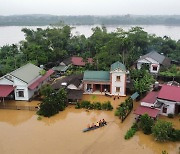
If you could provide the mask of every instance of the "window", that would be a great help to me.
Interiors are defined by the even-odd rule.
[[[18,97],[24,97],[24,91],[18,91]]]
[[[120,76],[116,76],[116,81],[120,81]]]
[[[157,66],[153,66],[153,71],[157,71]]]
[[[167,107],[163,107],[163,113],[167,113]]]
[[[120,87],[116,87],[116,92],[120,92]]]

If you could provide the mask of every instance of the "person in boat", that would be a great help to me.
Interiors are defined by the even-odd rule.
[[[95,126],[95,124],[93,122],[91,126],[90,128],[96,127]]]
[[[97,122],[96,125],[96,127],[99,127],[99,122]]]
[[[99,122],[99,126],[102,126],[103,124],[101,120]]]
[[[103,118],[102,123],[104,125],[108,124],[107,123]]]

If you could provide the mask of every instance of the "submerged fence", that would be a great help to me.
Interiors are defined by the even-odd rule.
[[[16,106],[4,105],[0,105],[0,109],[4,109],[17,110],[23,110],[36,111],[38,110],[38,107],[36,106]]]

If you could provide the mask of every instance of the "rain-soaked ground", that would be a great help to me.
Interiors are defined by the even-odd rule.
[[[74,106],[69,106],[66,110],[50,118],[42,118],[42,120],[37,120],[37,116],[34,111],[16,110],[0,110],[0,153],[3,154],[57,154],[99,154],[103,153],[104,154],[129,154],[133,153],[140,154],[161,154],[162,150],[166,150],[170,154],[179,154],[180,142],[175,142],[159,143],[154,141],[153,137],[149,135],[144,135],[141,131],[137,132],[135,136],[129,140],[124,140],[124,135],[131,125],[134,120],[134,115],[131,113],[127,119],[122,124],[117,117],[114,116],[114,111],[87,111],[83,109],[74,109]],[[107,126],[100,128],[96,130],[84,133],[81,131],[88,125],[86,124],[95,122],[103,118],[109,122]],[[124,97],[114,100],[112,98],[101,96],[84,95],[82,99],[88,100],[97,101],[101,100],[102,102],[108,99],[111,101],[114,107],[116,106],[126,98]],[[176,128],[180,129],[180,122],[178,117],[173,119],[169,119],[165,117],[159,117],[165,120],[169,120],[173,123]],[[135,102],[135,108],[138,104],[138,102]]]

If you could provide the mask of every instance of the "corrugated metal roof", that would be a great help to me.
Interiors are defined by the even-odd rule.
[[[134,100],[139,96],[138,92],[135,92],[134,94],[130,96],[132,100]]]
[[[160,110],[147,107],[141,106],[137,107],[137,108],[134,112],[134,114],[141,115],[147,114],[151,117],[156,118],[160,111]]]
[[[152,91],[148,93],[141,101],[142,102],[153,104],[156,102],[158,94],[159,94],[159,91]]]
[[[69,65],[68,66],[64,65],[61,65],[51,68],[55,71],[63,71],[64,72],[68,69]]]
[[[93,59],[91,58],[87,58],[87,62],[84,62],[82,57],[72,57],[72,59],[71,60],[73,65],[78,66],[85,66],[86,63],[93,64]]]
[[[39,86],[39,85],[51,75],[55,72],[51,69],[47,71],[45,75],[41,77],[31,84],[28,88],[32,90]]]
[[[0,97],[7,97],[14,89],[15,88],[11,85],[0,85]]]
[[[153,59],[161,64],[162,64],[165,58],[165,56],[160,54],[155,51],[152,51],[148,53],[140,58],[138,61],[143,59],[148,58],[148,57]]]
[[[158,98],[172,101],[179,102],[180,102],[180,87],[176,86],[168,85],[162,85],[162,87],[158,95]]]
[[[101,81],[105,82],[110,81],[110,72],[108,71],[85,71],[84,74],[83,80],[92,81]]]
[[[39,74],[42,69],[34,65],[34,64],[29,63],[25,65],[10,73],[12,75],[27,83],[29,83],[40,75],[41,74]]]
[[[118,61],[114,63],[111,65],[111,71],[113,71],[117,69],[121,69],[122,71],[126,71],[126,69],[125,65]]]

